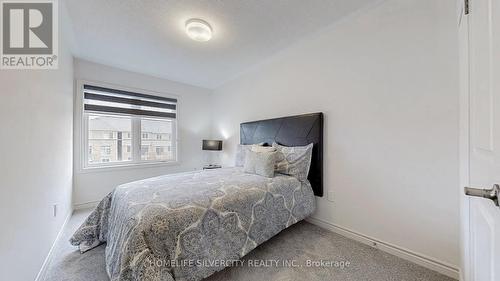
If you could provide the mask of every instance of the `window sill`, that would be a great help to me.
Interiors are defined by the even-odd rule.
[[[140,163],[120,164],[109,166],[93,166],[80,168],[79,174],[95,173],[104,172],[108,172],[126,170],[140,169],[149,168],[153,168],[169,166],[179,166],[181,161],[169,161],[167,162],[162,162]]]

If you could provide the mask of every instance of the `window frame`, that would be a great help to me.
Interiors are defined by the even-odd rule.
[[[75,122],[75,144],[80,147],[78,149],[79,153],[74,155],[79,158],[78,172],[83,173],[99,170],[107,170],[124,169],[176,165],[180,165],[180,144],[178,132],[180,100],[177,95],[155,92],[148,90],[127,87],[101,82],[78,80],[76,89],[77,93],[76,105],[78,109],[77,114],[77,120],[81,122]],[[132,160],[128,160],[116,162],[100,163],[89,163],[88,147],[88,113],[85,113],[84,106],[84,93],[84,84],[140,93],[157,96],[177,99],[176,118],[169,118],[142,116],[127,115],[123,114],[103,113],[103,115],[120,117],[127,116],[131,117],[131,144]],[[141,119],[172,120],[172,135],[170,141],[172,145],[173,160],[141,160],[141,154],[140,150],[141,144]]]

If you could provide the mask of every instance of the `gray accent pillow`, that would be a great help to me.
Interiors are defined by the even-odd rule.
[[[270,178],[274,177],[276,157],[276,152],[256,152],[249,150],[251,151],[247,151],[245,161],[244,168],[244,172],[249,173],[255,174]]]
[[[307,181],[307,179],[310,167],[313,147],[312,143],[306,146],[300,146],[288,147],[273,143],[272,146],[276,148],[277,152],[275,170],[278,173],[289,175],[294,177],[303,182]]]
[[[238,167],[243,167],[245,162],[246,153],[251,150],[253,145],[246,145],[238,144],[236,154],[235,166]],[[264,145],[264,143],[263,143],[257,143],[259,144],[254,144],[260,146]]]

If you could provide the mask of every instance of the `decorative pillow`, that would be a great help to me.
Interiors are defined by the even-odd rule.
[[[257,174],[266,177],[270,178],[274,177],[275,166],[276,158],[276,152],[255,152],[250,150],[246,154],[245,162],[244,167],[244,172],[248,173]]]
[[[307,179],[310,167],[313,147],[312,143],[306,146],[302,146],[288,147],[273,143],[272,146],[277,149],[277,155],[275,169],[277,173],[289,175],[294,177],[301,181],[306,181]]]
[[[278,150],[274,147],[270,146],[252,145],[251,150],[251,151],[256,152],[275,152]]]
[[[235,164],[236,167],[242,167],[244,166],[246,153],[252,149],[252,146],[257,145],[255,146],[260,146],[264,145],[264,143],[260,143],[258,144],[250,145],[246,145],[238,144],[237,148]]]

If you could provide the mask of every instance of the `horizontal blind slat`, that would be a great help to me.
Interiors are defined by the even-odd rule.
[[[161,103],[149,101],[133,99],[124,98],[113,96],[102,95],[90,93],[85,92],[84,95],[85,99],[102,101],[118,103],[133,105],[153,107],[168,109],[176,110],[176,106],[175,104],[171,104]]]
[[[134,109],[122,108],[105,106],[89,104],[85,104],[84,108],[86,112],[87,111],[113,113],[118,113],[132,115],[149,116],[160,117],[171,118],[175,119],[176,117],[176,113],[169,113],[165,112],[153,111]]]
[[[98,91],[117,94],[143,98],[154,99],[169,102],[176,103],[177,99],[158,96],[144,94],[133,92],[108,88],[90,85],[84,85],[84,89]]]

